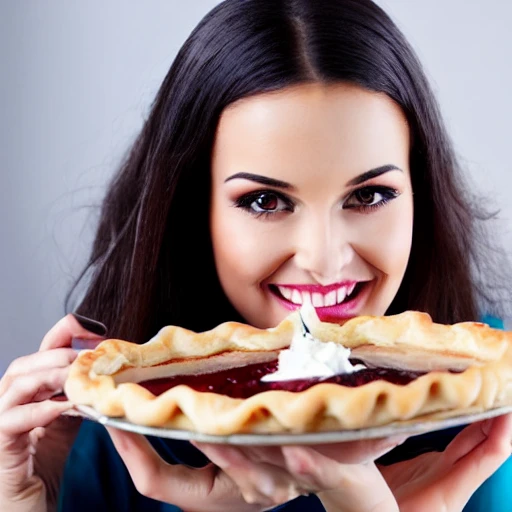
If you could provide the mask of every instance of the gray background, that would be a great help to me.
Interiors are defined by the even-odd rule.
[[[104,185],[140,127],[148,107],[175,54],[195,25],[218,1],[196,0],[153,0],[149,2],[105,0],[0,0],[0,210],[1,214],[0,317],[1,330],[0,374],[14,357],[36,350],[44,333],[64,314],[64,296],[86,257],[96,216],[94,206],[99,203]],[[422,60],[436,92],[459,156],[476,188],[488,198],[488,206],[501,209],[503,239],[508,251],[512,251],[510,191],[512,187],[511,140],[512,99],[510,95],[512,34],[508,24],[512,16],[512,2],[500,0],[380,0],[381,4],[402,28]]]

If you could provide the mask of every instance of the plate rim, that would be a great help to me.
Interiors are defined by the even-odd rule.
[[[403,423],[394,422],[379,426],[359,429],[314,432],[306,433],[247,433],[220,435],[209,434],[188,430],[145,426],[129,422],[124,418],[109,417],[98,412],[89,406],[81,405],[76,405],[75,409],[79,415],[103,425],[149,436],[188,441],[193,441],[216,444],[273,446],[271,445],[307,445],[337,443],[369,439],[375,439],[399,435],[413,436],[469,424],[512,412],[512,405],[504,405],[482,411],[473,412],[461,415],[442,418],[425,419],[419,418]]]

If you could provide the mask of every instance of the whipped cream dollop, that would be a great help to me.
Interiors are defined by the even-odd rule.
[[[315,338],[298,324],[295,329],[289,349],[282,350],[279,355],[278,362],[278,371],[264,376],[261,381],[268,382],[314,378],[328,378],[338,375],[356,372],[366,367],[361,364],[353,365],[349,359],[351,350],[338,343],[321,341]],[[301,309],[301,314],[306,326],[319,321],[314,306],[304,303]]]

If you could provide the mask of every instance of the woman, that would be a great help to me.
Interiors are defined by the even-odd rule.
[[[357,314],[387,314],[412,309],[427,311],[439,323],[478,319],[480,310],[499,315],[509,297],[500,294],[482,265],[489,260],[475,222],[479,215],[472,209],[433,98],[418,61],[393,22],[370,0],[291,1],[227,0],[210,12],[186,41],[164,81],[145,126],[106,195],[88,269],[85,293],[77,311],[108,326],[109,336],[144,342],[166,323],[201,331],[227,320],[241,320],[263,328],[273,326],[301,301],[296,294],[308,290],[321,302],[317,312],[335,322]],[[284,510],[461,510],[478,487],[504,463],[510,454],[512,418],[506,417],[467,427],[452,440],[420,443],[421,455],[408,449],[375,463],[376,459],[404,440],[395,439],[307,448],[243,449],[162,441],[110,430],[119,457],[102,427],[84,424],[71,453],[60,493],[60,509],[140,510],[186,510],[259,510],[278,505]],[[61,386],[73,354],[68,348],[72,337],[101,338],[101,326],[79,317],[67,316],[44,338],[41,352],[15,362],[2,381],[0,439],[2,447],[1,468],[19,468],[0,482],[0,504],[7,510],[44,510],[44,501],[55,503],[62,466],[77,428],[53,421],[67,405],[42,401]],[[347,280],[357,284],[354,290],[329,302],[332,285],[341,289]],[[46,434],[31,458],[43,426]],[[305,490],[316,494],[296,497]]]

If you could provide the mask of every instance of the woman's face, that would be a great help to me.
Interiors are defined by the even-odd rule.
[[[261,328],[273,327],[306,300],[311,300],[321,319],[340,323],[357,315],[384,315],[402,282],[410,253],[413,224],[413,203],[409,164],[409,128],[401,109],[387,96],[347,84],[308,84],[244,99],[226,109],[220,119],[212,156],[211,230],[215,262],[221,284],[229,300],[248,323]]]

